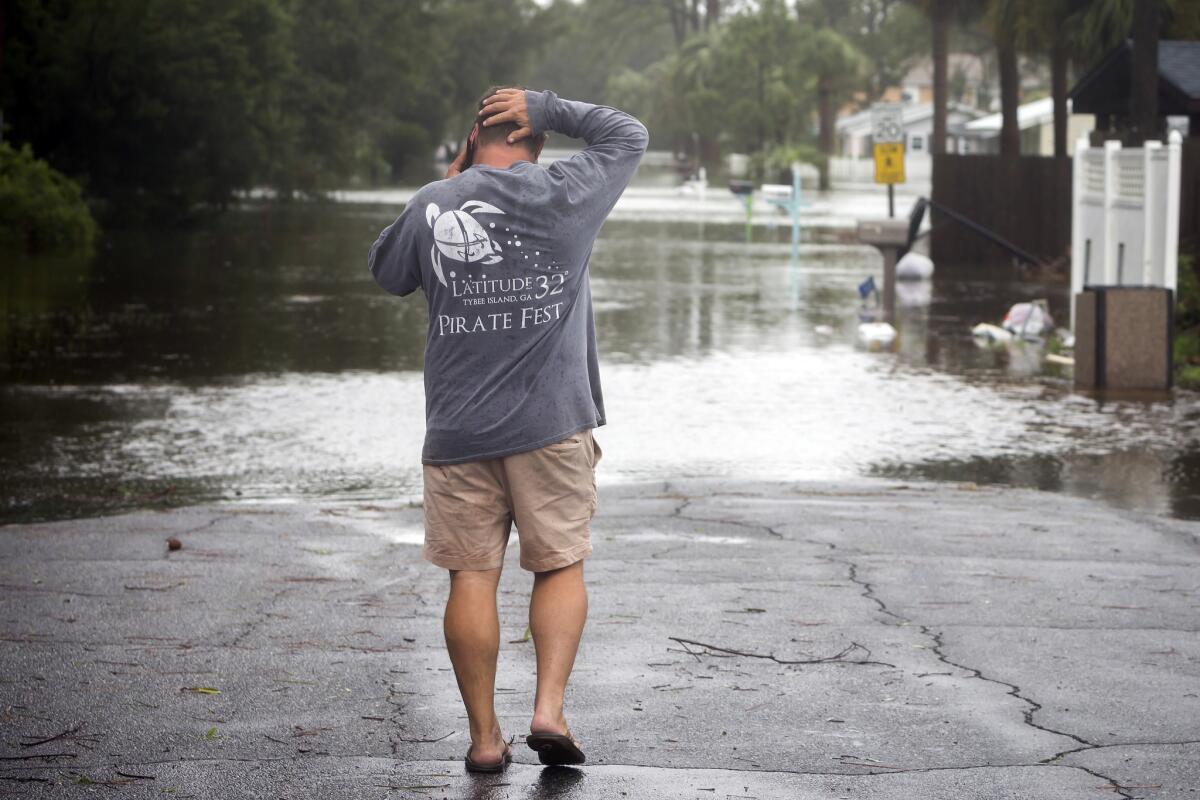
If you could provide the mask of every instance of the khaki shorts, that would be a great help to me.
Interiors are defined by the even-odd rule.
[[[520,547],[520,566],[537,573],[566,567],[592,553],[589,525],[597,506],[595,466],[603,454],[589,429],[540,448],[503,457],[448,465],[424,465],[425,538],[422,556],[436,565],[452,570],[489,570],[502,565],[513,521],[517,525]]]

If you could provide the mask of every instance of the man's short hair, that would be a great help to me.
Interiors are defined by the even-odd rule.
[[[485,126],[480,123],[477,141],[477,146],[497,144],[506,144],[509,136],[519,130],[520,126],[516,122],[509,121],[502,123]],[[538,144],[545,140],[543,135],[525,137],[516,143],[526,149],[532,154],[536,154]],[[524,90],[525,86],[515,85],[496,85],[489,88],[480,98],[478,102],[478,108],[482,109],[486,99],[502,89],[517,89]]]

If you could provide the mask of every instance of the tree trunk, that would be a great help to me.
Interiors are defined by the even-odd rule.
[[[675,40],[676,46],[681,47],[686,40],[687,36],[687,31],[686,8],[681,7],[681,3],[686,2],[686,0],[665,0],[666,5]]]
[[[767,78],[762,72],[766,70],[761,61],[758,64],[758,82],[756,86],[756,99],[758,102],[757,126],[758,130],[758,138],[754,148],[761,151],[767,144],[767,124],[762,118],[762,109],[767,107]]]
[[[1018,112],[1020,88],[1020,78],[1018,66],[1018,54],[1011,36],[999,31],[997,35],[997,52],[999,67],[1002,121],[1000,137],[1000,155],[1005,156],[1020,156],[1020,131],[1018,119]]]
[[[929,150],[935,155],[946,153],[947,127],[948,74],[948,36],[950,5],[946,0],[935,0],[931,7],[932,33],[933,88],[933,116],[932,139]]]
[[[1060,19],[1054,33],[1051,55],[1051,83],[1053,103],[1054,143],[1054,156],[1063,158],[1068,154],[1067,145],[1069,114],[1067,107],[1067,80],[1068,58],[1066,27]]]
[[[835,155],[835,136],[836,110],[834,106],[834,95],[832,89],[832,80],[829,76],[823,75],[818,77],[819,148],[822,153],[830,157]],[[822,171],[820,189],[824,190],[830,188],[827,171]]]
[[[710,175],[715,173],[720,167],[720,141],[711,135],[700,135],[700,161],[706,168]]]
[[[720,18],[721,6],[720,0],[706,0],[705,31],[709,30],[717,24]]]
[[[1133,41],[1130,112],[1132,132],[1139,141],[1158,137],[1159,130],[1158,107],[1158,47],[1160,16],[1160,0],[1138,0],[1134,5],[1132,32]]]

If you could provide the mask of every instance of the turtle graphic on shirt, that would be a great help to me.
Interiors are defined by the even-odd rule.
[[[459,209],[442,212],[435,203],[429,203],[425,211],[427,221],[433,231],[435,244],[431,249],[431,257],[435,273],[442,284],[447,285],[441,259],[442,255],[466,263],[495,264],[502,260],[500,244],[491,239],[482,224],[472,216],[473,213],[492,214],[504,214],[503,210],[482,201],[468,200]]]

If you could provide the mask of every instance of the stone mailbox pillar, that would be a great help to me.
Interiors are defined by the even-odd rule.
[[[1171,289],[1149,287],[1112,286],[1090,286],[1075,296],[1076,334],[1074,382],[1080,388],[1164,390],[1172,387],[1173,312],[1174,298]]]

